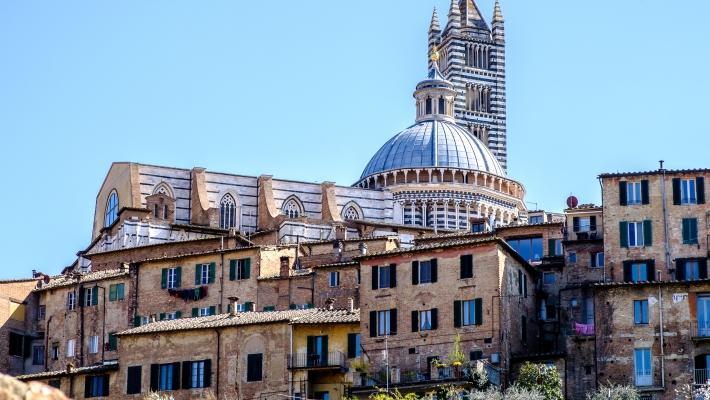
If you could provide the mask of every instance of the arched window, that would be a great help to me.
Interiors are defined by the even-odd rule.
[[[168,197],[174,198],[173,193],[173,192],[171,187],[165,182],[162,182],[155,186],[155,187],[153,191],[153,194],[162,194]]]
[[[118,209],[119,203],[117,191],[113,190],[109,195],[106,205],[105,212],[105,217],[104,226],[107,227],[113,224],[116,220],[118,216]]]
[[[427,114],[427,115],[432,113],[432,100],[431,98],[427,98],[426,101],[425,110],[425,114]]]
[[[440,97],[438,103],[438,113],[441,114],[445,114],[445,101],[443,97]]]
[[[284,215],[285,215],[289,218],[298,218],[302,213],[301,208],[297,200],[292,198],[286,201],[282,207],[282,211]]]
[[[227,229],[236,227],[236,203],[234,198],[229,194],[225,194],[222,198],[220,202],[220,228]]]
[[[343,218],[346,220],[356,220],[360,219],[359,213],[358,213],[357,209],[353,206],[348,206],[343,213]]]

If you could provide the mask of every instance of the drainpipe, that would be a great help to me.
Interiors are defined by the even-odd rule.
[[[50,353],[49,352],[49,337],[50,329],[49,331],[50,323],[51,321],[53,316],[49,316],[46,323],[45,336],[45,351],[44,366],[44,370],[47,371],[48,367],[48,361]]]
[[[80,303],[78,305],[80,310],[79,311],[80,321],[79,342],[78,340],[80,366],[84,366],[84,354],[83,350],[84,330],[84,305],[86,301],[84,297],[84,286],[80,284],[78,287],[78,292],[75,297],[76,301]],[[76,354],[76,347],[75,352]]]
[[[219,381],[220,375],[221,353],[220,354],[221,340],[221,335],[219,329],[215,329],[217,340],[216,368],[215,375],[215,398],[219,400],[219,391],[220,385]]]
[[[105,341],[106,313],[106,291],[105,287],[96,285],[96,287],[102,289],[103,294],[102,297],[103,304],[102,311],[103,316],[102,317],[102,327],[101,344],[100,342],[101,348],[101,360],[103,365],[105,358],[105,344],[104,339]]]
[[[658,161],[660,165],[659,169],[662,173],[661,189],[662,199],[663,224],[664,226],[664,251],[665,249],[664,258],[666,270],[667,274],[671,266],[670,260],[670,249],[669,245],[668,224],[668,220],[666,202],[666,171],[663,167],[663,160]]]
[[[659,328],[660,334],[661,372],[661,385],[665,390],[665,365],[664,360],[665,356],[664,347],[664,338],[663,303],[663,299],[662,286],[659,282],[658,286],[659,302],[659,320],[660,324]],[[660,276],[660,270],[656,273]]]
[[[293,362],[293,324],[289,324],[289,337],[290,335],[289,344],[289,353],[288,357],[291,359],[287,361]],[[294,386],[293,377],[293,373],[291,368],[287,368],[288,370],[289,387],[288,392],[288,396],[290,400],[293,395],[293,384]]]
[[[224,260],[225,262],[224,253],[224,238],[222,235],[221,239],[220,250],[221,263],[220,290],[220,295],[219,299],[220,303],[220,312],[224,312],[223,300],[224,292],[224,275],[225,265]]]

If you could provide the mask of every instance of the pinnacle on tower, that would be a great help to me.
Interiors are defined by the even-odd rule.
[[[492,37],[495,42],[500,43],[505,43],[504,25],[504,21],[499,1],[496,0],[494,8],[494,14],[492,22]]]
[[[499,0],[496,0],[495,3],[494,10],[493,23],[499,22],[503,22],[504,21],[501,9]]]
[[[448,19],[446,27],[446,31],[452,30],[458,30],[461,26],[461,16],[459,7],[456,0],[452,0],[450,8],[448,15]]]
[[[462,14],[462,25],[466,26],[471,25],[475,26],[481,24],[481,22],[485,23],[481,14],[474,0],[460,0],[460,7]]]
[[[439,32],[441,31],[436,7],[434,7],[433,10],[430,26],[429,31],[432,32]]]

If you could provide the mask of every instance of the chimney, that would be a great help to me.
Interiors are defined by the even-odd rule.
[[[150,318],[150,322],[152,323],[156,322],[156,317],[155,315],[151,315]]]
[[[354,299],[353,297],[349,297],[348,300],[348,307],[349,311],[351,314],[354,313]]]
[[[280,259],[280,276],[283,277],[288,277],[289,275],[289,257],[283,255]]]
[[[231,296],[227,298],[230,301],[231,305],[230,312],[230,316],[234,317],[235,316],[237,315],[237,306],[239,298],[237,297]]]
[[[367,253],[367,243],[363,242],[362,241],[359,245],[360,254],[362,255],[366,255]]]
[[[335,299],[333,298],[328,298],[326,301],[326,307],[328,310],[332,310],[334,309],[334,305]]]
[[[68,373],[72,373],[74,369],[74,365],[71,363],[67,363],[66,366],[66,372]]]

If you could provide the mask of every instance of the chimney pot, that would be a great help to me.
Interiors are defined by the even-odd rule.
[[[334,298],[328,298],[326,301],[327,309],[329,310],[333,310],[334,306],[335,300]]]
[[[237,312],[237,306],[239,298],[237,297],[232,296],[228,297],[228,299],[231,303],[230,316],[236,316]]]
[[[348,299],[349,311],[351,313],[355,312],[354,311],[354,299],[353,297],[349,297]]]

